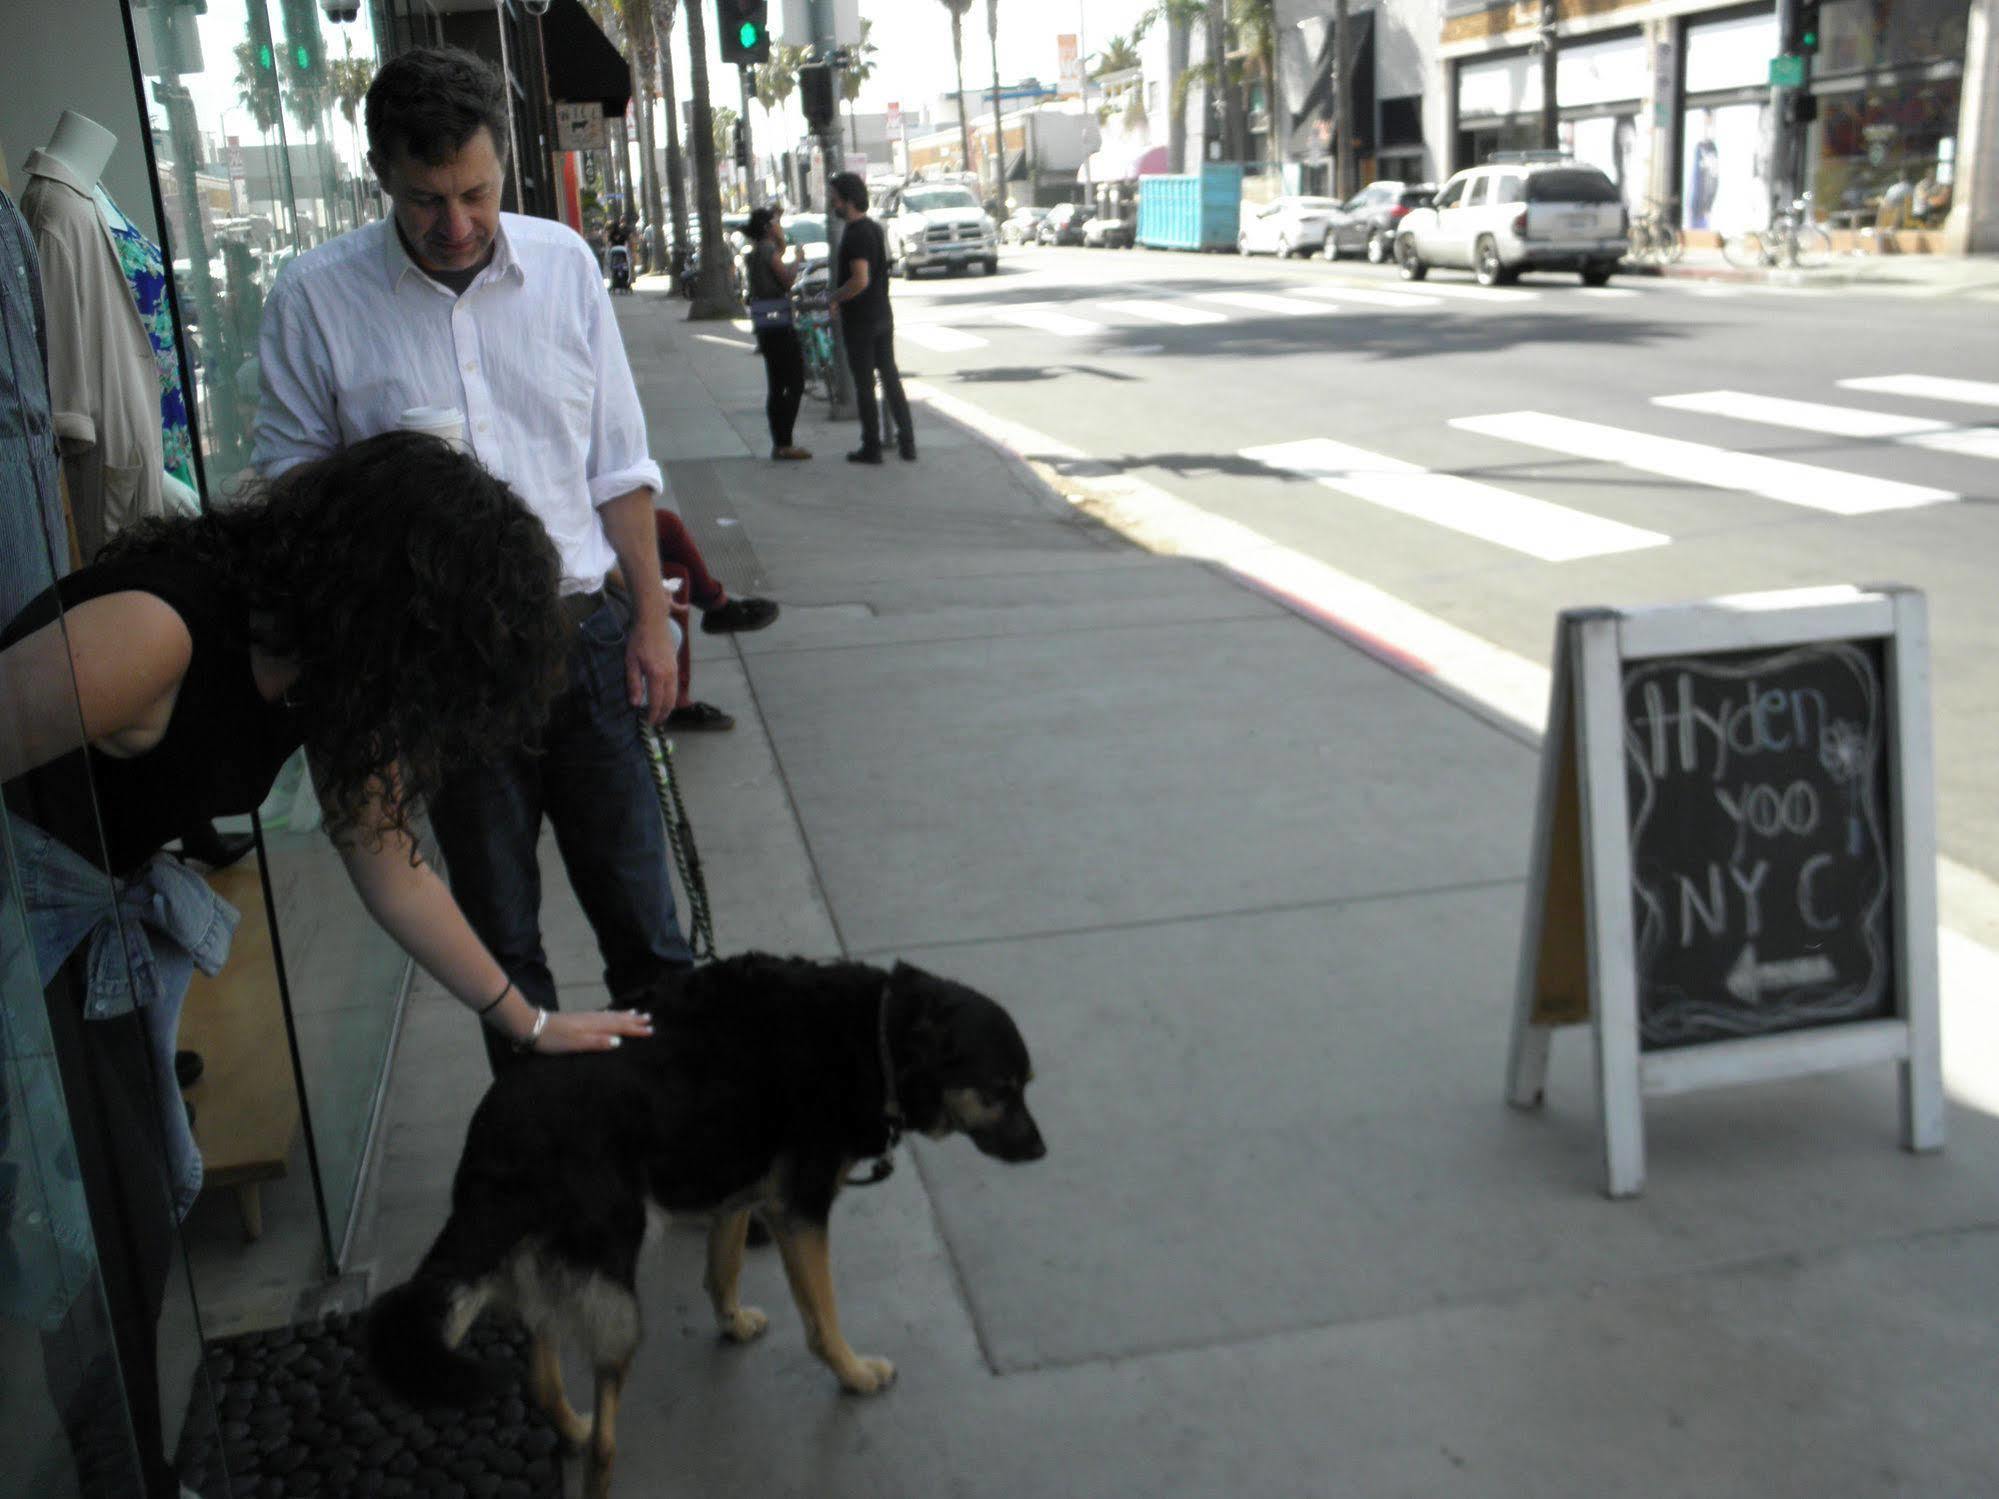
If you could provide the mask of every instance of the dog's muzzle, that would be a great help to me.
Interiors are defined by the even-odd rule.
[[[1023,1163],[1042,1159],[1047,1153],[1046,1146],[1036,1123],[1030,1114],[1024,1108],[1011,1110],[995,1125],[971,1133],[972,1142],[982,1153],[1010,1163]]]

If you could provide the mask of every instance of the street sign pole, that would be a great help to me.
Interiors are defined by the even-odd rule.
[[[1796,85],[1779,65],[1781,58],[1772,62],[1770,104],[1772,123],[1771,217],[1795,200],[1795,143],[1797,128],[1791,120],[1791,101]],[[1788,56],[1790,42],[1796,31],[1798,0],[1776,0],[1776,16],[1780,50]]]
[[[831,181],[844,165],[836,107],[829,118],[816,126],[816,134],[822,158],[826,199],[824,203],[829,245],[828,292],[837,288],[837,269],[844,224],[833,214]],[[847,361],[842,319],[836,311],[830,322],[834,348],[831,382],[832,396],[830,415],[837,420],[852,419],[858,415],[853,382]],[[810,0],[812,40],[819,61],[839,72],[843,70],[837,31],[836,0]],[[839,93],[837,76],[831,93],[836,101]]]

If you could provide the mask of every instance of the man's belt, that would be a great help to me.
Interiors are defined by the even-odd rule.
[[[602,588],[588,593],[574,593],[562,596],[560,603],[565,617],[573,627],[579,625],[604,605],[607,596]]]

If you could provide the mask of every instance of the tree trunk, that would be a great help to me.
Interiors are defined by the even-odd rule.
[[[661,85],[661,107],[666,116],[666,187],[671,215],[671,245],[667,265],[677,287],[686,262],[688,217],[671,44],[671,34],[677,0],[653,0],[654,27],[658,45]]]
[[[659,249],[660,189],[651,143],[654,137],[652,122],[654,91],[651,85],[651,56],[654,48],[635,37],[632,48],[636,76],[634,94],[640,140],[640,177],[647,216],[655,227],[638,250],[646,271],[655,272],[663,267],[664,261]]]
[[[693,101],[692,142],[696,194],[700,224],[699,266],[690,319],[722,319],[734,316],[737,309],[729,284],[727,253],[721,230],[722,211],[707,68],[708,50],[702,0],[690,0],[685,9]]]
[[[954,55],[956,70],[956,97],[961,129],[962,169],[968,172],[972,169],[972,157],[968,119],[965,102],[963,76],[962,15],[955,7],[951,12]]]
[[[997,217],[1004,218],[1007,212],[1007,186],[1000,73],[997,51],[997,0],[987,0],[987,20],[992,62],[995,175],[995,200]]]
[[[1335,120],[1335,178],[1334,195],[1343,201],[1359,190],[1354,182],[1355,169],[1351,88],[1352,68],[1349,55],[1351,48],[1351,23],[1346,0],[1337,0],[1334,16]]]
[[[1179,84],[1190,68],[1192,35],[1186,21],[1178,11],[1169,10],[1167,18],[1168,73],[1166,83],[1169,107],[1169,170],[1176,175],[1187,172],[1187,129],[1185,92]]]

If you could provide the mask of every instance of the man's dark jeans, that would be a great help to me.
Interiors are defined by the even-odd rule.
[[[693,954],[678,928],[662,819],[634,710],[627,702],[625,655],[630,610],[614,595],[578,626],[570,654],[568,683],[556,700],[539,755],[513,754],[453,774],[433,801],[430,820],[445,858],[453,893],[473,927],[530,1003],[549,1010],[559,1006],[538,923],[541,889],[537,847],[543,816],[551,823],[570,883],[596,936],[610,997],[632,994],[665,966],[691,966]],[[495,1074],[517,1055],[491,1026],[482,1028]]]
[[[914,444],[909,408],[895,360],[892,323],[874,327],[843,327],[847,357],[853,377],[864,448],[873,451],[883,446],[874,381],[878,370],[890,413],[903,446]]]

